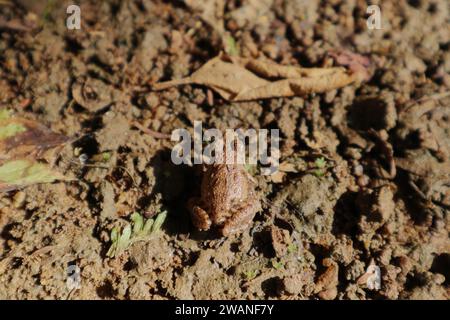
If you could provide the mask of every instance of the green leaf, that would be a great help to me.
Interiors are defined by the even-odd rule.
[[[4,109],[0,109],[0,120],[4,120],[10,118],[11,114],[11,111],[7,109],[2,108]]]
[[[0,140],[12,137],[19,133],[21,133],[27,131],[27,128],[25,127],[21,124],[12,122],[0,127]]]
[[[121,235],[119,241],[129,241],[131,237],[131,225],[129,224],[127,224],[123,230]]]
[[[148,219],[145,223],[144,227],[143,228],[142,233],[145,235],[149,235],[151,233],[153,224],[154,224],[154,220],[152,219]]]
[[[277,270],[278,270],[284,267],[284,264],[280,261],[278,261],[274,259],[272,259],[271,262],[273,268]]]
[[[167,216],[167,211],[163,211],[157,216],[155,220],[152,228],[152,232],[157,232],[159,231]]]
[[[117,228],[115,227],[111,230],[111,234],[110,236],[111,240],[113,243],[118,241],[119,237],[119,233]]]
[[[131,225],[129,224],[127,225],[126,225],[122,232],[122,233],[118,240],[118,249],[121,250],[125,249],[129,244],[131,236],[132,231],[131,229]]]
[[[114,227],[111,231],[111,236],[110,234],[111,241],[111,245],[106,255],[111,258],[114,257],[118,249],[119,243],[119,229],[116,227]]]
[[[106,254],[107,256],[111,258],[115,256],[117,248],[117,244],[115,241],[110,247],[107,253]]]
[[[6,191],[15,189],[22,186],[40,183],[49,183],[58,180],[69,180],[59,173],[53,170],[46,164],[25,159],[20,159],[18,160],[12,160],[0,165],[0,191]]]
[[[322,177],[326,174],[325,173],[322,169],[317,169],[313,171],[314,175],[318,177]]]
[[[226,47],[225,49],[228,54],[232,56],[236,56],[239,55],[239,51],[235,40],[232,36],[228,36],[226,39]]]
[[[119,237],[119,231],[116,227],[111,230],[111,245],[107,253],[107,256],[112,258],[118,253],[126,249],[131,244],[137,241],[145,240],[144,236],[147,236],[154,232],[159,231],[167,216],[167,212],[163,211],[157,216],[155,220],[151,219],[145,220],[144,217],[137,212],[134,212],[131,216],[132,224],[127,224],[122,231],[122,233]]]
[[[257,166],[253,164],[245,164],[244,167],[247,172],[252,175],[255,175],[256,174]]]
[[[102,155],[103,161],[106,162],[110,160],[111,158],[111,153],[109,152],[103,152]]]
[[[133,235],[137,235],[138,234],[142,231],[144,223],[144,217],[137,212],[135,212],[131,215],[131,219],[133,222]]]
[[[297,251],[298,250],[297,245],[296,245],[293,243],[291,243],[288,247],[288,251],[289,253],[293,253]]]
[[[324,157],[320,157],[315,160],[315,164],[316,168],[320,168],[320,169],[325,167],[326,165],[326,161]]]
[[[257,275],[257,270],[248,270],[250,271],[246,271],[244,274],[247,280],[250,280],[256,277]]]

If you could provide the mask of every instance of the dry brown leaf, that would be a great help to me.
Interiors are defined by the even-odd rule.
[[[286,177],[286,173],[281,171],[276,171],[276,172],[270,175],[270,178],[273,183],[282,183],[284,180],[285,175]]]
[[[230,101],[242,101],[280,97],[287,97],[312,93],[320,93],[343,87],[355,81],[356,77],[353,73],[349,73],[345,68],[304,68],[292,66],[285,66],[266,61],[231,57],[221,55],[209,61],[189,77],[181,79],[153,84],[153,90],[163,90],[173,86],[185,84],[197,84],[207,86],[219,93],[222,97]]]
[[[281,163],[280,164],[277,172],[273,173],[270,177],[273,183],[282,183],[287,173],[294,173],[298,172],[298,171],[293,163],[290,163],[286,161],[285,161]]]
[[[279,168],[278,166],[279,171],[285,172],[296,173],[299,171],[296,168],[295,164],[285,161],[281,163],[280,162]]]
[[[0,161],[10,159],[14,159],[27,156],[34,154],[37,155],[49,149],[60,145],[69,140],[65,136],[54,133],[46,127],[34,121],[22,118],[14,118],[0,120]]]

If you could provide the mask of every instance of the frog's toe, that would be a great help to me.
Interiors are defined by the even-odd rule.
[[[207,230],[209,229],[211,225],[211,221],[207,212],[200,207],[195,205],[192,209],[191,213],[191,217],[193,224],[197,229],[202,230]]]

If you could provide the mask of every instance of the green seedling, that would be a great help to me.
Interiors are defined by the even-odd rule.
[[[136,212],[135,212],[131,215],[131,219],[133,223],[133,234],[138,235],[136,234],[140,234],[143,228],[144,224],[144,217],[138,213]]]
[[[131,215],[131,223],[125,226],[121,233],[117,227],[113,228],[110,235],[111,241],[111,245],[107,253],[108,257],[112,258],[126,250],[132,243],[149,240],[150,236],[158,233],[167,216],[167,212],[163,211],[154,219],[144,219],[143,216],[136,212]]]
[[[152,219],[148,219],[145,223],[143,227],[142,232],[145,234],[149,234],[151,232],[153,224],[154,224],[154,220]]]
[[[280,261],[275,260],[277,259],[272,259],[271,262],[273,268],[277,270],[279,270],[283,268],[284,267],[284,263]]]
[[[297,252],[298,248],[296,244],[292,243],[287,247],[289,248],[287,248],[289,253],[291,254]]]
[[[324,157],[319,157],[321,158],[317,158],[314,163],[316,168],[313,172],[317,177],[321,177],[325,175],[325,168],[327,163]]]
[[[156,218],[153,224],[152,225],[151,232],[159,232],[160,229],[166,218],[167,214],[167,212],[165,211],[161,213],[156,217]]]
[[[325,168],[326,164],[326,161],[324,157],[320,157],[315,160],[315,166],[320,169]]]
[[[0,110],[0,120],[2,120],[10,118],[12,112],[10,110],[3,108],[1,109]]]
[[[257,276],[258,272],[257,270],[251,270],[244,272],[244,275],[246,279],[247,280],[251,280],[255,278]]]
[[[226,41],[225,46],[226,46],[225,50],[229,55],[234,56],[238,56],[239,54],[239,50],[236,43],[235,39],[231,36],[226,37]]]
[[[256,165],[247,163],[247,164],[244,165],[245,170],[250,174],[253,175],[255,175],[257,170],[257,166]]]
[[[108,162],[111,158],[111,153],[109,152],[103,152],[102,154],[102,158],[104,162]]]

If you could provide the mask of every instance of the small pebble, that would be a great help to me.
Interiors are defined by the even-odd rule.
[[[363,166],[359,164],[360,165],[356,165],[353,169],[353,172],[355,176],[360,177],[363,175]]]
[[[83,153],[83,155],[82,153],[79,157],[79,161],[82,165],[86,164],[88,159],[88,155]]]
[[[17,209],[22,208],[25,203],[26,197],[26,193],[21,191],[20,191],[16,193],[13,198],[13,206]]]
[[[367,186],[369,182],[369,177],[366,175],[361,175],[363,176],[358,177],[357,182],[358,186],[363,187]]]

